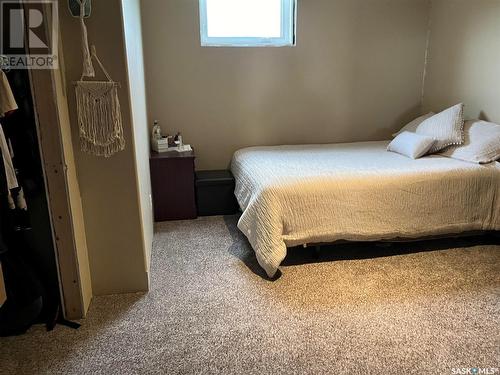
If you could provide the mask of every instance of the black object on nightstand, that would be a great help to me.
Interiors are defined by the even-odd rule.
[[[162,153],[152,153],[150,159],[150,165],[153,205],[154,215],[155,221],[177,220],[186,219],[193,219],[197,217],[196,209],[194,183],[194,151],[184,152],[169,151]]]
[[[198,215],[201,216],[224,215],[230,215],[238,212],[238,204],[234,195],[235,181],[230,171],[226,170],[211,170],[207,171],[196,171],[196,192]]]

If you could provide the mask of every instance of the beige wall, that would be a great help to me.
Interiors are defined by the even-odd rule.
[[[139,195],[138,176],[134,139],[135,132],[132,119],[126,63],[120,0],[92,1],[92,15],[87,22],[89,40],[96,45],[97,52],[113,79],[122,83],[119,92],[126,145],[126,150],[108,158],[100,158],[83,153],[79,151],[74,90],[72,83],[80,77],[82,68],[81,61],[80,32],[78,19],[70,17],[66,1],[59,1],[61,36],[63,40],[69,113],[72,125],[73,140],[82,200],[93,290],[94,294],[102,294],[141,291],[148,290],[148,279],[144,233]],[[100,72],[99,77],[104,78]]]
[[[392,132],[420,112],[424,58],[428,20],[428,0],[298,0],[297,46],[292,48],[201,48],[199,38],[198,0],[145,0],[141,2],[149,118],[159,120],[165,132],[182,131],[185,140],[196,148],[198,169],[227,167],[234,151],[243,146],[292,143],[319,143],[387,139]]]
[[[466,115],[470,118],[480,117],[484,119],[500,123],[500,0],[433,0],[431,12],[431,32],[429,56],[425,86],[425,97],[424,106],[426,110],[439,110],[458,102],[464,102],[466,106]]]
[[[145,86],[145,80],[143,56],[142,34],[140,4],[140,0],[122,0],[122,13],[124,28],[124,41],[126,49],[126,56],[128,76],[130,106],[132,119],[135,143],[135,156],[138,184],[138,196],[142,218],[142,226],[144,241],[144,246],[146,250],[146,263],[149,271],[151,256],[151,249],[153,237],[153,217],[151,199],[151,185],[149,165],[150,145],[150,134],[148,126]]]

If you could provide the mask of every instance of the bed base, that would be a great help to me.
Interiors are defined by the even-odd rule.
[[[470,237],[486,235],[491,235],[500,239],[500,231],[470,231],[468,232],[456,233],[431,236],[424,236],[416,238],[407,238],[397,237],[393,239],[359,241],[339,240],[331,242],[310,243],[306,243],[302,244],[302,248],[313,248],[314,256],[319,256],[321,246],[328,246],[340,244],[345,244],[359,242],[376,242],[381,244],[381,246],[385,246],[389,247],[393,243],[407,243],[424,241],[429,240],[433,240]]]

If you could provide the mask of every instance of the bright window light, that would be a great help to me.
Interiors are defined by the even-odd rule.
[[[295,42],[295,26],[296,0],[200,0],[200,22],[201,46],[239,46],[243,47],[274,46],[293,46]]]

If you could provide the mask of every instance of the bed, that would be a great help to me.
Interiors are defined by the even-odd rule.
[[[371,241],[397,239],[409,239],[474,231],[500,230],[500,163],[496,162],[484,165],[475,164],[437,155],[433,155],[415,160],[386,150],[389,141],[341,144],[259,147],[241,149],[234,154],[231,167],[236,182],[235,195],[243,212],[237,226],[247,237],[256,254],[257,260],[269,277],[273,277],[286,255],[287,247],[317,243],[331,243],[339,240],[356,241]]]

